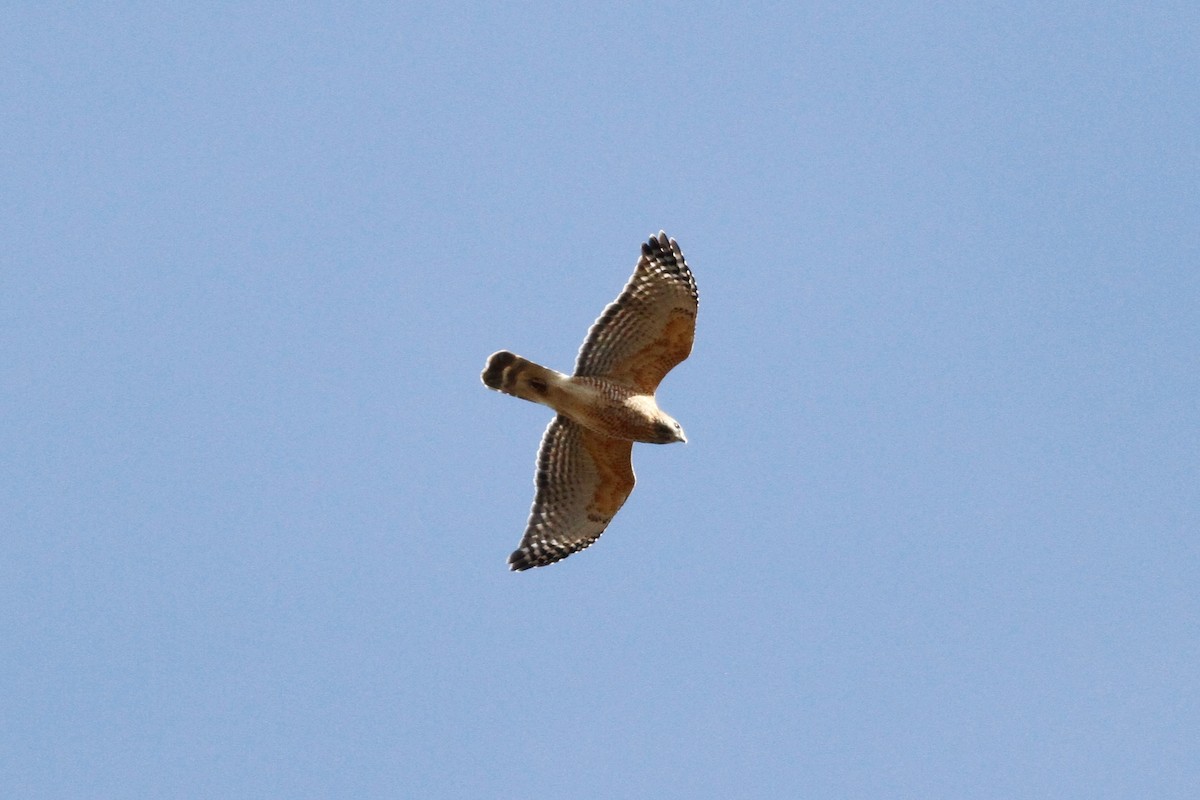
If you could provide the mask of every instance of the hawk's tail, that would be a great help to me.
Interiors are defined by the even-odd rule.
[[[500,351],[490,356],[481,377],[483,383],[489,388],[533,402],[544,403],[550,387],[565,376],[507,351]]]

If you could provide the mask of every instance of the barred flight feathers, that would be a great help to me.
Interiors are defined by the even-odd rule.
[[[635,481],[631,459],[632,442],[613,439],[596,434],[560,414],[546,428],[539,451],[535,479],[535,496],[526,530],[519,547],[509,557],[510,568],[518,571],[553,563],[589,546],[597,540],[631,492]]]
[[[629,281],[617,299],[607,307],[591,328],[578,354],[575,369],[575,376],[602,376],[610,380],[622,382],[652,395],[663,377],[691,353],[698,305],[698,291],[692,274],[677,243],[661,231],[642,245],[642,254]]]

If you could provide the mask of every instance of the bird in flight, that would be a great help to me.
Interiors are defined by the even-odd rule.
[[[504,350],[490,356],[481,377],[486,387],[549,407],[557,412],[542,437],[535,473],[535,496],[524,536],[508,560],[510,569],[518,571],[551,564],[591,545],[601,535],[633,489],[632,445],[635,441],[660,444],[687,442],[680,424],[656,405],[655,392],[664,376],[691,353],[698,305],[697,286],[677,243],[661,231],[644,243],[634,273],[616,300],[608,306],[592,326],[579,351],[573,375],[562,374]]]

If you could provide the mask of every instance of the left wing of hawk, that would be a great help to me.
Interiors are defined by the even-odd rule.
[[[547,427],[539,451],[535,479],[536,493],[527,527],[519,547],[509,557],[510,568],[517,571],[550,564],[587,547],[597,540],[631,492],[635,481],[631,458],[632,442],[606,437],[595,433],[559,414]]]
[[[696,284],[677,243],[661,231],[642,245],[642,254],[629,281],[617,299],[607,307],[591,328],[580,350],[575,367],[575,376],[596,376],[618,381],[652,395],[663,377],[690,354],[694,337],[698,300]]]

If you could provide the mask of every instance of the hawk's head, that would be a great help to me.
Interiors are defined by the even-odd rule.
[[[675,420],[667,415],[663,414],[660,420],[653,426],[653,432],[655,437],[652,443],[665,444],[677,442],[687,442],[686,437],[680,424]]]

